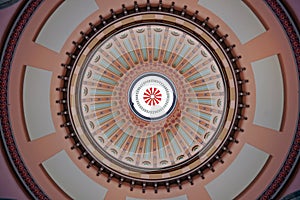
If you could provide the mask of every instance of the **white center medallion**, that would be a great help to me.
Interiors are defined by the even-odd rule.
[[[138,77],[131,85],[129,90],[128,99],[129,104],[132,111],[139,117],[147,121],[158,120],[162,119],[168,116],[173,110],[176,104],[177,96],[175,87],[173,83],[168,78],[161,74],[157,73],[147,73]]]

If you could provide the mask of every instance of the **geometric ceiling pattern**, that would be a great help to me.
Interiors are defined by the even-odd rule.
[[[14,170],[23,186],[33,199],[166,199],[170,200],[215,199],[271,199],[276,198],[299,161],[300,138],[299,123],[299,83],[300,49],[298,30],[282,3],[274,0],[257,1],[251,0],[240,1],[228,0],[225,4],[221,1],[195,0],[180,1],[132,0],[112,1],[97,0],[75,1],[71,0],[59,1],[32,0],[24,3],[6,39],[1,57],[0,89],[1,137],[5,151]]]

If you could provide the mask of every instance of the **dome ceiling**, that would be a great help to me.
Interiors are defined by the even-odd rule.
[[[1,119],[3,143],[12,165],[25,187],[32,196],[39,199],[149,199],[200,199],[231,199],[272,198],[276,196],[288,178],[299,157],[298,102],[299,35],[280,4],[275,1],[229,1],[226,5],[206,0],[178,2],[166,1],[133,1],[110,2],[99,0],[73,1],[52,1],[32,0],[24,5],[6,41],[2,57],[1,80]]]

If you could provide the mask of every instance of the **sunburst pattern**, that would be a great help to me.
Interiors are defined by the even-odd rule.
[[[204,150],[206,146],[216,141],[219,136],[224,137],[226,133],[220,134],[224,125],[227,111],[226,79],[221,69],[222,65],[214,56],[208,46],[186,32],[171,26],[153,25],[136,26],[129,29],[120,31],[96,47],[96,52],[88,56],[88,61],[83,72],[84,79],[79,83],[81,90],[80,99],[84,122],[82,125],[87,127],[89,136],[95,145],[107,153],[111,158],[123,163],[123,167],[140,168],[144,170],[159,168],[169,168],[187,161]],[[137,95],[143,87],[147,86],[141,94],[143,101],[134,101],[139,111],[151,117],[148,119],[160,119],[156,121],[145,121],[138,116],[129,107],[127,100],[131,90],[131,83],[136,82],[137,77],[150,71],[161,74],[167,80],[173,83],[177,93],[175,97],[165,83],[150,78],[138,83],[142,86],[135,88]],[[169,101],[174,102],[174,109],[171,109],[166,118],[159,118],[164,110],[168,110]],[[138,98],[134,93],[133,98]],[[175,102],[172,98],[177,98]]]
[[[154,106],[160,102],[162,98],[162,96],[160,92],[160,90],[158,90],[158,89],[154,87],[155,88],[150,87],[150,88],[145,91],[147,92],[144,92],[144,96],[143,98],[145,102],[146,103],[151,106]]]

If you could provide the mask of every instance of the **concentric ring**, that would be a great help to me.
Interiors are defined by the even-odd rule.
[[[129,15],[112,22],[114,29],[104,27],[93,35],[82,47],[74,60],[69,83],[69,110],[74,130],[80,143],[91,156],[93,161],[112,170],[114,174],[118,174],[129,179],[151,182],[167,177],[172,180],[189,173],[193,173],[201,167],[206,168],[218,153],[227,151],[227,138],[232,138],[239,101],[237,94],[239,89],[234,69],[237,58],[228,53],[232,47],[225,48],[204,28],[184,18],[178,23],[178,16],[162,12],[148,13]],[[154,106],[154,102],[158,104],[154,110],[157,114],[152,118],[144,114],[152,112],[149,107]],[[158,100],[152,102],[154,88],[158,89],[155,94],[164,95]],[[153,19],[153,14],[160,19],[160,23]],[[138,25],[132,24],[139,21],[143,22]],[[163,104],[160,109],[159,100]],[[185,29],[181,28],[185,23]]]

